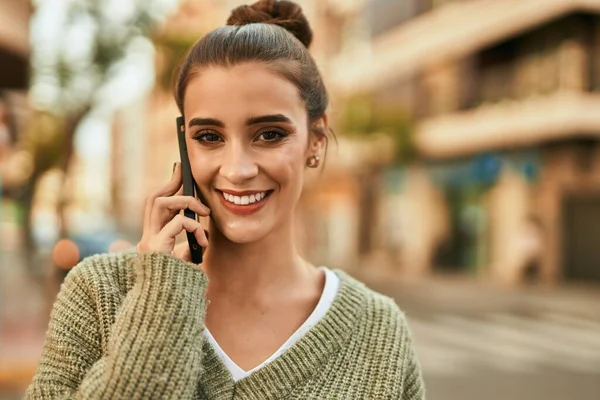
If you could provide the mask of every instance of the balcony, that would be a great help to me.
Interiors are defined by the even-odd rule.
[[[417,126],[416,135],[416,145],[423,156],[434,159],[466,156],[477,152],[533,146],[546,142],[571,138],[589,137],[600,138],[600,95],[592,93],[559,93],[553,95],[536,97],[518,101],[506,101],[502,103],[481,106],[475,109],[437,117],[426,120]]]
[[[600,0],[474,0],[476,1],[453,3],[426,13],[379,36],[371,43],[370,58],[359,52],[341,56],[333,65],[334,70],[330,72],[330,85],[341,92],[352,92],[377,88],[384,86],[390,82],[406,79],[430,65],[467,56],[533,27],[575,12],[600,13]]]

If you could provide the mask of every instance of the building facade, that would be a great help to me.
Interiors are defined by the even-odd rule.
[[[374,0],[365,4],[361,15],[371,18],[369,58],[359,58],[352,54],[340,56],[332,76],[338,89],[348,94],[369,91],[377,101],[392,102],[409,111],[414,122],[414,140],[421,160],[408,168],[421,171],[441,202],[420,203],[418,232],[410,232],[405,251],[418,253],[406,268],[417,273],[446,270],[480,273],[506,283],[516,283],[531,279],[550,284],[563,280],[600,281],[600,252],[595,244],[596,231],[600,225],[600,155],[598,140],[600,136],[599,95],[600,2],[595,0],[569,1],[565,0],[429,1],[407,1],[386,13],[393,16],[381,20],[382,6],[393,7],[390,2]],[[402,215],[401,205],[416,181],[409,179],[397,202],[388,209],[392,215]]]
[[[19,171],[15,171],[10,162],[14,161],[13,148],[17,138],[17,133],[22,131],[28,116],[27,94],[29,78],[29,57],[30,53],[28,24],[31,13],[31,6],[28,1],[14,0],[8,0],[0,3],[0,248],[9,248],[16,247],[19,243],[20,233],[18,221],[11,207],[6,207],[4,197],[7,186],[20,180]]]

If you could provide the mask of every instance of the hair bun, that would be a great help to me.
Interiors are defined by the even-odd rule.
[[[290,32],[308,48],[312,41],[312,31],[308,21],[299,5],[293,2],[284,0],[279,1],[275,0],[260,0],[251,5],[244,5],[233,9],[230,16],[227,21],[227,25],[231,25],[240,26],[253,23],[262,23],[278,25]]]

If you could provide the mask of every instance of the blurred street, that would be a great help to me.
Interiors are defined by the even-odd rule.
[[[462,279],[448,278],[407,282],[392,276],[373,276],[367,272],[357,275],[370,286],[393,297],[408,316],[427,384],[429,400],[505,399],[518,400],[542,399],[549,400],[570,399],[576,390],[577,399],[600,399],[600,292],[598,288],[575,287],[555,289],[515,288],[503,289]]]
[[[48,320],[48,302],[45,297],[48,292],[42,283],[35,280],[25,267],[25,258],[23,254],[16,251],[3,251],[0,256],[0,399],[19,398],[10,396],[20,396],[29,382],[41,353]]]

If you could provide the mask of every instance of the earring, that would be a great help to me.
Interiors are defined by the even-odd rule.
[[[315,154],[308,159],[306,165],[310,168],[316,168],[319,166],[320,160],[319,156]]]

